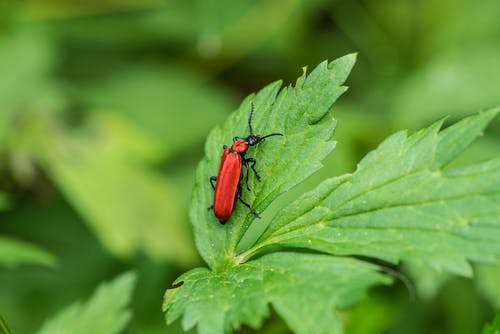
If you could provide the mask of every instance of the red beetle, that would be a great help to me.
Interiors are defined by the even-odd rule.
[[[243,165],[246,169],[246,176],[245,178],[246,188],[250,191],[248,184],[249,171],[250,167],[256,176],[257,180],[261,179],[255,168],[256,160],[253,158],[246,158],[245,154],[249,147],[256,145],[271,136],[284,136],[280,133],[275,133],[263,136],[254,134],[252,126],[252,118],[254,110],[254,106],[251,102],[251,110],[248,122],[250,133],[246,138],[234,137],[232,147],[224,145],[218,175],[210,178],[211,184],[215,191],[214,195],[213,210],[215,215],[223,225],[229,219],[233,211],[235,200],[238,199],[244,205],[249,208],[256,218],[260,218],[257,212],[247,203],[241,199],[242,192],[241,183],[242,174],[241,171]],[[216,185],[214,185],[213,181],[216,181]]]

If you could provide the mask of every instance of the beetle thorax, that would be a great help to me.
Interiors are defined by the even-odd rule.
[[[242,139],[234,141],[231,147],[232,150],[238,153],[242,153],[246,152],[249,146],[247,142],[244,140],[240,140]]]

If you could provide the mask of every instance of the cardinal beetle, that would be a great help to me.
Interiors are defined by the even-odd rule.
[[[250,133],[246,138],[234,137],[232,147],[223,146],[223,152],[217,176],[210,177],[210,182],[214,190],[214,199],[212,207],[215,215],[222,224],[228,220],[233,212],[235,200],[237,199],[250,210],[255,217],[260,218],[257,212],[247,203],[241,198],[242,194],[241,180],[242,178],[242,165],[246,168],[245,182],[247,190],[251,190],[248,185],[249,169],[251,168],[259,182],[261,178],[255,169],[256,160],[253,158],[246,158],[245,154],[250,146],[254,146],[262,142],[267,138],[273,136],[284,136],[280,133],[274,133],[263,136],[254,134],[252,126],[252,118],[254,111],[254,106],[252,101],[250,115],[248,121]],[[214,185],[213,181],[216,181],[216,185]]]

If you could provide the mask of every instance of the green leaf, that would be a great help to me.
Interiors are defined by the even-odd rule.
[[[175,261],[184,265],[194,262],[197,257],[194,250],[182,209],[181,196],[169,180],[153,170],[151,164],[160,158],[161,150],[155,141],[132,125],[124,118],[117,114],[101,112],[93,115],[81,129],[71,131],[63,126],[57,121],[44,114],[31,117],[31,122],[19,135],[18,143],[27,142],[21,149],[27,149],[32,154],[72,205],[90,226],[105,247],[114,254],[124,258],[132,256],[142,249],[153,259]]]
[[[176,68],[166,68],[150,65],[144,66],[129,67],[119,71],[107,79],[76,87],[75,91],[85,102],[94,108],[112,108],[128,118],[134,124],[164,145],[170,155],[174,150],[178,152],[202,141],[206,132],[225,117],[224,110],[228,110],[230,103],[229,94],[216,84],[204,85],[204,78]]]
[[[405,80],[399,82],[393,93],[392,105],[390,109],[394,122],[403,126],[418,124],[424,124],[438,115],[451,115],[457,117],[463,117],[472,110],[476,110],[485,106],[494,106],[498,104],[499,98],[498,91],[491,81],[500,76],[500,68],[496,66],[497,60],[500,56],[500,46],[495,43],[487,43],[482,46],[476,45],[459,51],[452,49],[442,53],[433,54],[433,58],[429,59],[409,77]],[[493,10],[497,10],[499,5],[495,4]],[[437,45],[441,46],[442,40]]]
[[[475,267],[476,282],[479,289],[482,293],[491,303],[495,308],[495,309],[500,310],[500,290],[498,286],[500,281],[500,262],[493,264],[480,264]]]
[[[6,323],[0,314],[0,334],[9,334],[11,333]]]
[[[135,281],[135,275],[132,273],[125,273],[108,283],[101,284],[96,290],[91,298],[85,303],[77,302],[69,306],[60,312],[54,317],[46,321],[38,332],[38,334],[71,333],[73,334],[102,333],[117,333],[122,331],[131,317],[131,312],[127,307],[130,301]]]
[[[406,272],[408,273],[414,285],[420,299],[427,301],[431,301],[438,293],[443,286],[451,278],[451,274],[445,273],[442,272],[430,267],[421,261],[406,262],[404,266]]]
[[[377,271],[378,267],[355,259],[334,257],[326,255],[298,253],[278,253],[269,254],[222,272],[211,271],[207,269],[197,268],[181,276],[173,285],[182,285],[166,291],[164,309],[167,313],[167,323],[171,323],[183,314],[182,324],[185,331],[197,325],[199,333],[228,333],[233,328],[239,328],[243,323],[256,329],[261,326],[263,318],[269,316],[269,303],[296,333],[341,333],[342,324],[333,310],[347,308],[360,300],[371,285],[389,283],[389,279]]]
[[[398,314],[403,311],[407,305],[407,299],[402,303],[397,293],[391,293],[390,295],[378,294],[375,292],[369,294],[366,298],[353,308],[344,313],[345,319],[345,333],[354,334],[367,334],[384,333],[392,330],[396,319],[400,319],[401,314]],[[407,328],[415,329],[410,324]]]
[[[54,256],[38,247],[26,242],[3,236],[0,236],[0,265],[6,266],[11,268],[23,264],[35,264],[47,266],[53,266],[56,264],[56,260]]]
[[[8,194],[4,193],[5,192],[0,192],[0,211],[7,210],[10,206],[10,200]]]
[[[50,74],[54,61],[54,49],[49,38],[41,31],[34,29],[30,29],[29,32],[15,31],[9,34],[0,35],[0,71],[1,75],[0,86],[0,147],[8,140],[8,134],[12,129],[12,124],[15,115],[22,113],[27,107],[45,101],[47,93],[50,89],[51,84]]]
[[[268,304],[284,319],[291,330],[298,333],[342,332],[341,322],[334,316],[334,310],[344,309],[359,301],[361,294],[372,285],[389,282],[386,275],[374,272],[379,267],[345,256],[358,255],[397,263],[402,260],[415,267],[419,265],[463,275],[471,275],[470,260],[479,262],[494,261],[500,254],[499,225],[500,217],[500,158],[455,169],[445,168],[478,137],[500,109],[492,109],[467,118],[441,131],[442,120],[410,136],[403,132],[396,133],[363,159],[354,173],[329,179],[280,210],[254,245],[238,254],[236,248],[254,217],[245,207],[237,206],[232,217],[224,226],[206,208],[211,204],[213,192],[208,183],[208,177],[216,173],[223,143],[229,144],[232,136],[245,136],[250,101],[254,102],[256,108],[253,125],[257,133],[264,134],[279,132],[284,133],[284,138],[275,137],[247,152],[257,159],[262,181],[249,180],[252,192],[244,192],[244,199],[260,213],[279,195],[302,181],[321,166],[321,161],[334,147],[331,137],[336,123],[328,114],[331,105],[346,88],[340,87],[353,64],[354,56],[347,56],[328,65],[324,62],[308,76],[304,75],[298,79],[296,85],[279,91],[280,83],[271,84],[252,96],[248,97],[223,126],[212,131],[205,146],[207,155],[198,167],[191,214],[197,246],[210,269],[195,269],[180,277],[166,294],[164,306],[168,324],[183,315],[183,328],[190,329],[197,325],[199,333],[227,333],[243,324],[258,328],[269,313]],[[328,254],[296,252],[300,249]],[[292,247],[293,252],[284,252],[282,247]]]
[[[497,313],[492,323],[488,324],[485,325],[482,331],[482,334],[500,334],[500,313]]]
[[[479,136],[486,125],[499,112],[500,107],[471,116],[440,132],[441,121],[408,137],[404,131],[390,137],[362,160],[353,174],[330,179],[281,210],[253,248],[241,256],[247,258],[269,245],[277,245],[308,248],[337,255],[362,255],[377,258],[396,263],[400,260],[422,262],[437,270],[443,269],[456,274],[470,276],[472,271],[468,261],[494,261],[496,256],[500,256],[500,158],[456,169],[446,170],[441,169],[465,148],[475,137]]]
[[[247,123],[251,101],[255,106],[253,126],[256,133],[263,134],[279,132],[284,133],[284,137],[273,137],[248,152],[248,156],[255,157],[258,161],[256,167],[262,177],[262,181],[257,183],[252,178],[249,183],[253,191],[245,193],[244,200],[265,216],[264,209],[278,196],[296,185],[322,167],[321,160],[333,150],[335,143],[332,139],[335,123],[329,111],[333,103],[347,89],[342,85],[355,62],[356,55],[348,55],[330,63],[324,62],[317,66],[307,77],[305,73],[296,81],[295,87],[289,86],[280,90],[281,82],[272,83],[254,95],[249,96],[221,127],[217,127],[210,133],[205,146],[206,156],[198,166],[190,215],[198,250],[211,269],[220,269],[233,262],[237,245],[250,224],[255,220],[246,207],[237,205],[230,220],[223,227],[207,208],[212,204],[213,191],[208,181],[209,177],[217,173],[223,145],[231,143],[234,136],[246,136],[249,131]]]

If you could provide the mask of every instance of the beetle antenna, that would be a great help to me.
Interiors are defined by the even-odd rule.
[[[254,135],[253,129],[252,126],[252,118],[254,111],[254,104],[252,100],[251,105],[251,109],[249,118],[248,122],[250,133],[250,135]]]
[[[258,139],[262,140],[268,137],[275,136],[283,136],[283,134],[281,133],[271,133],[273,134],[269,134],[261,137]]]

